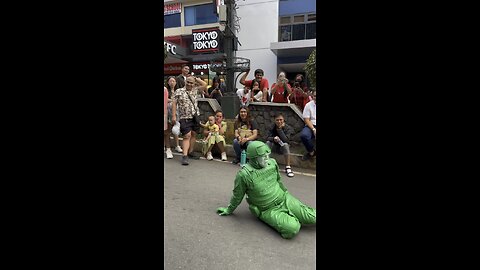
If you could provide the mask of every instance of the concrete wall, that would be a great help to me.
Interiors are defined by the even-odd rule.
[[[301,144],[300,133],[304,126],[305,125],[303,119],[302,114],[295,104],[278,103],[260,102],[250,103],[249,107],[250,113],[253,119],[257,122],[259,130],[260,136],[259,140],[266,141],[268,134],[269,130],[274,123],[274,118],[275,114],[281,112],[284,116],[286,123],[293,127],[295,131],[292,141],[298,143],[296,144]]]
[[[274,42],[278,42],[278,26],[279,14],[278,16],[279,7],[278,1],[264,0],[247,0],[236,2],[238,7],[236,16],[240,17],[240,30],[237,34],[239,41],[242,45],[238,45],[237,57],[242,57],[250,59],[251,71],[247,77],[248,81],[254,78],[254,70],[261,68],[265,72],[264,77],[268,79],[270,87],[276,80],[277,74],[277,57],[270,49],[270,43]],[[244,88],[239,82],[241,74],[237,81],[236,88]],[[236,78],[239,73],[235,73]]]
[[[301,111],[293,104],[261,102],[254,102],[249,105],[250,113],[253,119],[257,122],[259,130],[259,140],[266,141],[270,127],[274,124],[274,117],[276,113],[280,112],[284,115],[286,123],[293,127],[295,134],[292,140],[299,145],[301,144],[300,133],[304,126],[304,123]],[[215,111],[221,107],[215,99],[209,99],[203,98],[198,100],[198,105],[201,112],[200,118],[202,122],[206,122],[209,115],[214,114]],[[230,125],[229,127],[231,133],[233,131]]]

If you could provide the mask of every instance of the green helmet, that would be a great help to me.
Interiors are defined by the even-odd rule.
[[[260,141],[254,141],[250,143],[249,142],[246,153],[248,155],[247,156],[250,160],[260,156],[262,156],[266,154],[270,154],[271,152],[270,148],[264,143]]]

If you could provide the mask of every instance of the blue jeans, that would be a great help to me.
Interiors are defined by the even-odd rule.
[[[236,139],[234,139],[233,142],[233,147],[236,154],[236,159],[240,161],[241,155],[242,150],[246,150],[248,145],[251,142],[249,141],[247,142],[242,145],[240,145],[239,141]]]
[[[305,126],[301,132],[301,136],[300,137],[302,142],[309,153],[311,153],[314,149],[313,139],[315,138],[313,131],[307,126]],[[315,124],[314,127],[316,128]]]

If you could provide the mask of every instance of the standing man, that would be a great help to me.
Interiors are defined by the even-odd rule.
[[[269,84],[267,79],[262,77],[265,75],[262,69],[256,69],[254,75],[255,73],[255,79],[253,80],[246,80],[246,78],[250,70],[249,70],[244,74],[240,80],[240,83],[245,86],[248,86],[251,90],[252,86],[252,81],[256,81],[259,83],[260,89],[263,93],[263,97],[262,100],[263,102],[267,102]]]
[[[302,158],[302,160],[307,160],[312,158],[317,154],[312,141],[316,138],[316,92],[314,89],[312,92],[312,100],[306,104],[303,113],[303,117],[305,122],[305,126],[301,132],[301,136],[300,137],[302,142],[306,148],[307,152]]]
[[[197,104],[197,93],[202,92],[206,90],[207,83],[199,78],[192,76],[186,77],[186,83],[185,87],[177,89],[174,94],[172,106],[172,125],[175,125],[177,108],[178,106],[180,126],[180,131],[183,137],[183,148],[182,165],[189,165],[188,158],[199,159],[199,156],[193,153],[194,146],[196,139],[196,135],[199,131],[200,127],[194,120],[195,115],[199,116],[200,114]],[[201,86],[194,87],[196,82]]]
[[[190,68],[189,67],[187,64],[183,64],[182,67],[181,71],[182,73],[175,78],[176,80],[176,87],[179,88],[183,88],[185,87],[185,83],[186,79],[190,74],[189,73]]]
[[[280,154],[284,156],[285,164],[285,171],[288,177],[294,177],[294,174],[291,168],[290,163],[290,154],[289,147],[290,141],[294,133],[294,129],[285,122],[283,114],[279,113],[275,116],[275,123],[272,127],[268,135],[267,140],[267,144],[270,149],[275,152]]]

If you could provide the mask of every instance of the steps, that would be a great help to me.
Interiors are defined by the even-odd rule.
[[[307,169],[316,170],[316,159],[313,159],[306,161],[301,160],[302,157],[305,150],[298,146],[294,146],[290,148],[291,152],[290,157],[290,163],[293,168],[303,168]],[[233,147],[233,145],[227,144],[225,148],[226,153],[229,158],[229,162],[235,158],[235,153]],[[283,156],[275,153],[272,153],[270,156],[276,160],[279,165],[285,165],[284,158]],[[195,152],[201,153],[202,149],[202,140],[197,140],[194,147]],[[212,156],[220,158],[220,154],[218,150],[215,146],[212,150]],[[171,140],[172,151],[176,145],[174,140],[172,136],[170,142]],[[180,146],[182,146],[182,138],[179,138]],[[302,154],[298,153],[303,150]]]

